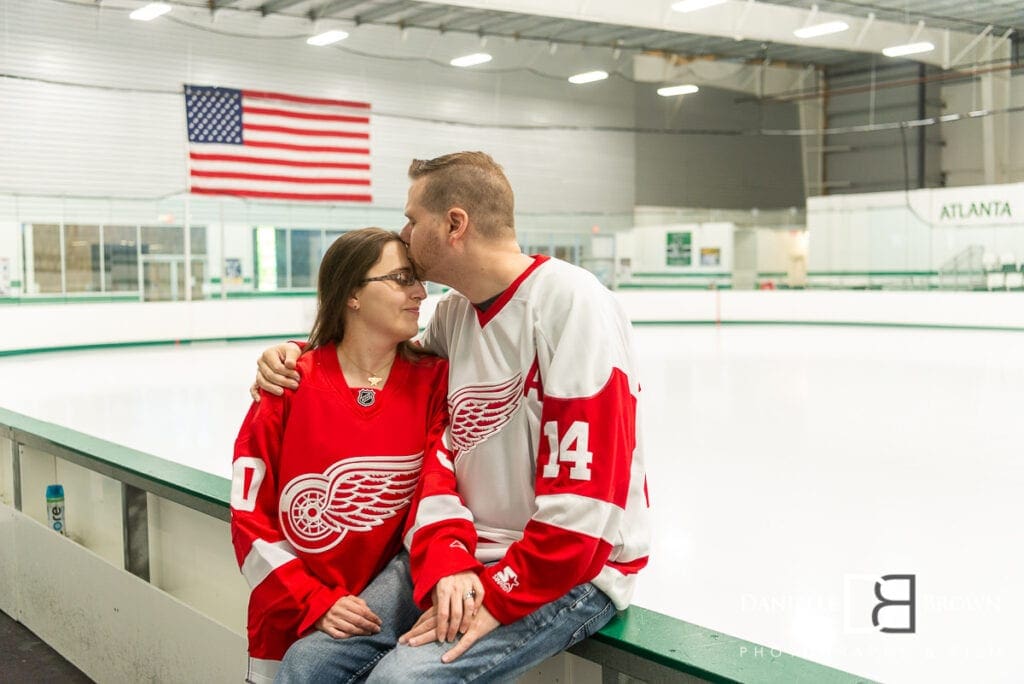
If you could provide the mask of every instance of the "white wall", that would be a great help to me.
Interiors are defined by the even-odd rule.
[[[655,272],[662,273],[700,273],[709,272],[716,273],[727,272],[732,268],[733,242],[733,223],[672,224],[636,227],[628,236],[624,234],[618,235],[617,253],[620,258],[631,258],[631,273]],[[690,266],[667,265],[666,244],[668,234],[689,232],[691,236],[691,262]],[[702,247],[720,249],[721,263],[716,266],[700,266],[700,251]]]
[[[364,25],[338,48],[314,48],[303,43],[310,26],[307,20],[220,10],[212,21],[207,10],[176,7],[171,19],[130,22],[125,11],[102,5],[8,0],[0,30],[5,71],[19,78],[0,79],[0,122],[5,152],[0,159],[0,194],[159,198],[180,193],[186,188],[183,83],[259,89],[370,102],[374,207],[403,208],[408,160],[461,149],[487,149],[504,165],[517,191],[519,209],[528,212],[630,212],[633,202],[632,84],[617,78],[591,88],[575,88],[562,79],[505,69],[535,64],[547,46],[494,39],[488,44],[503,72],[496,74],[448,67],[447,59],[479,45],[475,38],[412,29],[404,40],[396,29]],[[607,57],[608,50],[559,55],[561,69]],[[623,131],[597,130],[592,126],[625,127]],[[523,126],[549,125],[556,128],[518,130]],[[229,34],[256,35],[260,38],[233,37]]]
[[[244,277],[253,277],[251,227],[257,225],[349,229],[369,225],[402,226],[409,160],[464,149],[485,149],[504,165],[516,191],[520,231],[527,240],[531,230],[587,232],[594,223],[612,231],[628,224],[634,201],[633,85],[621,78],[579,89],[563,80],[508,67],[535,67],[539,73],[554,72],[545,45],[492,38],[486,49],[495,54],[500,73],[447,67],[451,54],[478,47],[475,38],[411,29],[405,38],[389,27],[362,26],[336,49],[308,47],[303,39],[310,27],[304,19],[220,10],[212,20],[209,11],[176,6],[171,16],[151,22],[130,22],[125,10],[105,5],[8,0],[0,27],[0,70],[13,76],[0,82],[0,256],[10,260],[11,280],[23,281],[18,234],[23,223],[152,224],[170,214],[173,225],[205,225],[209,235],[207,279],[221,276],[224,255],[242,259]],[[250,201],[183,196],[187,183],[185,117],[182,87],[185,82],[367,101],[372,105],[371,131],[373,202],[370,206]],[[609,51],[582,49],[558,55],[558,68],[567,69],[609,57]],[[219,236],[222,224],[228,243],[221,254]]]
[[[971,245],[980,245],[994,255],[1010,253],[1018,260],[1024,259],[1024,183],[980,186],[819,197],[808,199],[807,223],[809,234],[809,271],[874,271],[937,270],[948,260]],[[999,210],[991,216],[974,216],[971,207],[992,202],[1007,203],[1008,211]]]
[[[801,258],[806,262],[807,252],[807,234],[805,230],[793,229],[759,229],[757,233],[757,268],[759,272],[785,273],[791,268],[794,259]]]

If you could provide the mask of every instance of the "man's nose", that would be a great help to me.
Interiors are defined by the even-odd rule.
[[[411,226],[408,222],[403,227],[400,232],[400,236],[403,241],[408,245],[411,233]]]

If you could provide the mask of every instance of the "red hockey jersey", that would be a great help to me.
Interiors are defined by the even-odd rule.
[[[279,397],[266,394],[249,409],[235,444],[231,498],[231,530],[238,563],[251,588],[248,615],[250,680],[272,678],[278,663],[289,646],[309,629],[340,597],[361,592],[400,548],[402,531],[410,501],[419,479],[424,453],[436,454],[446,425],[447,361],[429,356],[413,364],[398,355],[386,385],[375,393],[375,403],[366,407],[357,402],[357,391],[347,386],[334,347],[321,347],[301,356],[297,365],[302,378],[300,387]]]
[[[446,440],[453,459],[440,452],[425,459],[420,492],[405,540],[410,549],[416,601],[423,607],[429,605],[431,589],[440,578],[464,570],[483,570],[484,604],[498,621],[507,624],[566,594],[573,586],[590,581],[609,596],[620,610],[628,605],[637,572],[646,564],[649,546],[648,504],[637,413],[638,385],[629,322],[614,296],[587,271],[554,259],[536,256],[533,264],[483,313],[454,291],[440,302],[422,338],[424,346],[450,359],[449,394],[450,430]]]

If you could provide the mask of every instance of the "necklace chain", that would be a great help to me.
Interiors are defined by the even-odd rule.
[[[359,370],[368,375],[367,380],[371,388],[377,389],[379,384],[385,379],[382,375],[394,362],[394,357],[381,367],[378,371],[374,371],[364,368],[355,362],[339,345],[338,350],[345,359]]]

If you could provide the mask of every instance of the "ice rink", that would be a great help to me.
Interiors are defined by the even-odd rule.
[[[639,326],[636,337],[643,382],[643,432],[656,525],[654,550],[635,597],[636,604],[778,649],[736,654],[748,658],[773,658],[783,651],[886,682],[1020,681],[1016,659],[1024,601],[1024,504],[1019,493],[1024,491],[1024,338],[1019,333],[871,327]],[[248,405],[255,358],[268,342],[128,348],[102,351],[32,354],[0,359],[5,407],[228,478],[233,439]],[[906,605],[883,608],[873,626],[874,584],[887,574],[915,576],[914,633],[882,633],[878,627],[906,628],[910,611]],[[908,579],[883,580],[882,597],[893,600],[907,596]]]

